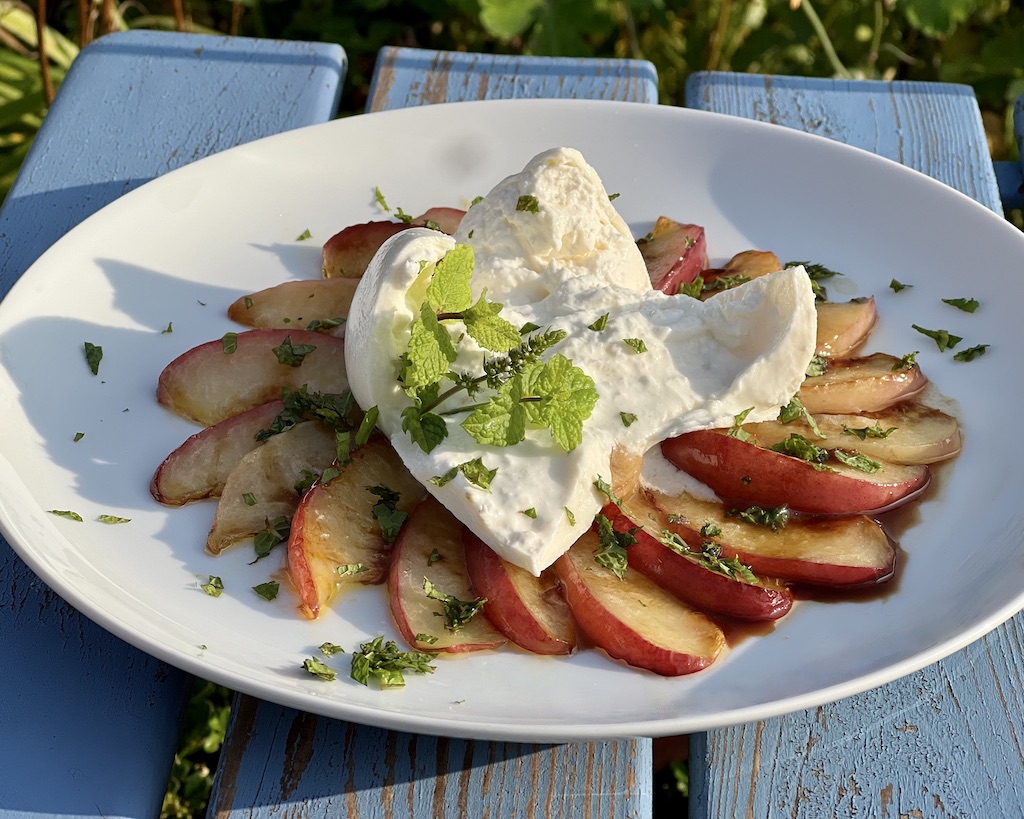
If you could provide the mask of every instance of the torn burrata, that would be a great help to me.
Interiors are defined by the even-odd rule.
[[[815,347],[816,313],[809,278],[799,266],[761,277],[705,301],[654,291],[635,239],[615,209],[597,173],[576,149],[558,148],[540,154],[469,209],[454,237],[426,229],[406,229],[387,241],[376,254],[356,291],[346,329],[346,362],[352,393],[361,407],[378,407],[379,425],[412,473],[461,521],[503,558],[536,574],[558,559],[589,526],[605,499],[594,481],[612,482],[612,452],[640,455],[666,438],[699,429],[730,426],[743,411],[748,422],[772,419],[799,389]],[[461,425],[459,409],[482,400],[458,392],[439,407],[447,421],[447,437],[428,453],[403,430],[403,411],[413,403],[398,379],[412,326],[423,304],[422,272],[458,245],[472,246],[475,263],[471,283],[474,302],[486,292],[486,299],[503,305],[500,315],[514,326],[561,330],[567,335],[544,355],[562,355],[592,380],[598,397],[583,425],[581,442],[567,453],[546,429],[528,429],[522,442],[509,446],[480,445]],[[495,357],[467,338],[458,320],[443,322],[459,355],[450,370],[457,373],[481,373],[484,359]],[[457,468],[477,458],[494,476],[485,490]]]

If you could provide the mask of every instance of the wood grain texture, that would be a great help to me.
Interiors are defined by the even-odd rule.
[[[641,60],[630,60],[532,57],[424,50],[420,49],[385,47],[379,52],[367,105],[368,112],[418,105],[486,99],[537,98],[575,98],[658,103],[657,73],[652,63]]]
[[[470,741],[411,735],[323,719],[240,695],[234,701],[232,726],[222,755],[210,811],[216,817],[276,817],[286,802],[301,816],[503,817],[646,817],[651,815],[653,796],[652,741],[647,739],[545,746]],[[525,95],[620,99],[626,88],[640,100],[655,101],[657,82],[653,74],[643,81],[580,80],[580,60],[517,60],[401,49],[382,49],[373,84],[371,110],[406,107],[451,99],[504,98]],[[541,86],[511,76],[528,67],[537,72]],[[599,61],[610,78],[623,75],[625,69],[611,61]],[[630,68],[645,75],[645,66]]]
[[[339,47],[137,32],[112,35],[93,42],[76,60],[0,214],[0,297],[48,246],[83,219],[124,192],[167,171],[212,152],[279,131],[332,117],[344,69],[344,55]],[[5,542],[0,540],[0,775],[0,816],[111,816],[152,817],[158,815],[180,727],[187,676],[124,643],[80,615],[40,581]],[[13,353],[0,337],[0,356]]]
[[[492,817],[499,819],[543,817],[649,817],[652,798],[649,775],[642,773],[651,769],[650,743],[602,742],[556,746],[474,741],[407,734],[324,719],[243,696],[235,703],[228,740],[221,757],[231,762],[220,767],[209,815],[218,819],[241,817],[301,816],[307,819],[386,817]]]
[[[875,153],[925,173],[981,202],[1001,215],[1002,208],[979,109],[972,88],[963,85],[909,82],[851,81],[710,72],[696,72],[687,79],[686,106],[778,124],[837,140]]]
[[[691,815],[696,818],[787,817],[802,819],[837,816],[887,819],[901,817],[1019,817],[1024,811],[1024,615],[1019,615],[970,647],[914,674],[858,696],[776,719],[718,730],[691,738]],[[707,74],[695,76],[688,88],[689,106],[763,120],[818,133],[874,151],[943,180],[1000,213],[999,198],[975,101],[958,87],[903,83],[854,83],[788,78]]]

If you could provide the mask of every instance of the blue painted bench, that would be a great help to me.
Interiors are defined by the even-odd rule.
[[[820,709],[696,736],[692,743],[693,816],[995,816],[1020,814],[1024,804],[1020,668],[1024,666],[1019,617],[969,648],[904,680]],[[0,216],[0,296],[46,247],[91,212],[144,181],[209,153],[282,130],[331,118],[345,72],[344,52],[336,46],[132,32],[100,39],[77,60]],[[324,719],[245,697],[237,697],[209,815],[274,815],[283,810],[309,816],[364,815],[651,815],[651,741],[642,739],[541,747],[416,737]],[[177,738],[188,678],[115,639],[77,614],[38,581],[4,542],[0,547],[0,816],[155,816]],[[691,78],[686,104],[820,132],[913,164],[998,210],[1000,193],[970,89],[945,86],[882,86],[705,73]],[[368,110],[486,97],[586,96],[656,102],[656,77],[650,64],[630,61],[545,60],[385,49],[378,60]],[[1012,168],[1003,168],[1004,188],[1012,196]]]

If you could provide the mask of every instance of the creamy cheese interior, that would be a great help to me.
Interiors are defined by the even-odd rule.
[[[771,420],[797,391],[814,350],[816,318],[811,286],[801,267],[761,277],[704,302],[654,291],[634,238],[614,208],[596,172],[575,149],[557,148],[538,155],[519,173],[504,179],[479,203],[470,208],[454,238],[428,229],[405,230],[388,240],[374,258],[356,292],[346,329],[346,363],[353,393],[360,406],[380,408],[379,425],[413,474],[457,517],[504,558],[536,574],[554,562],[586,530],[605,499],[593,486],[596,477],[611,481],[610,458],[615,446],[641,454],[666,438],[698,429],[730,426],[735,416],[751,408],[747,421]],[[398,383],[399,357],[405,352],[417,305],[407,295],[424,262],[436,262],[457,244],[472,245],[476,263],[472,282],[474,301],[486,288],[488,299],[505,305],[501,315],[517,327],[527,323],[566,331],[569,335],[549,352],[563,354],[593,379],[600,398],[583,429],[583,442],[570,453],[563,452],[544,430],[528,431],[526,440],[512,447],[481,446],[458,425],[463,416],[450,416],[447,439],[428,455],[402,431],[401,411],[411,402]],[[470,484],[461,474],[442,487],[429,480],[477,456],[497,473],[488,492]],[[466,338],[458,346],[461,355],[453,368],[479,371],[485,353]],[[445,411],[473,401],[462,394],[445,403]],[[623,339],[642,339],[647,351],[639,353]],[[589,326],[607,313],[607,325],[599,332]],[[456,339],[463,329],[456,321],[450,330]],[[516,208],[528,196],[531,208]]]

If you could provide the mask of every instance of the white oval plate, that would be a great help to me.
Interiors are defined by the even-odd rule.
[[[352,118],[284,134],[221,153],[152,182],[116,201],[67,235],[27,272],[0,306],[0,527],[21,556],[53,588],[92,619],[142,649],[207,679],[300,709],[385,727],[455,736],[538,741],[682,733],[763,718],[848,696],[919,669],[978,638],[1024,606],[1020,497],[1024,484],[1024,448],[1013,416],[1024,400],[1018,337],[1024,236],[980,205],[933,180],[867,153],[783,128],[674,108],[628,104],[534,100],[441,105]],[[614,663],[595,650],[562,660],[534,657],[513,649],[439,660],[433,676],[411,675],[402,690],[381,691],[351,682],[343,655],[327,661],[342,671],[332,684],[313,678],[300,665],[326,640],[351,648],[376,635],[396,637],[381,588],[362,589],[314,624],[301,619],[288,589],[270,604],[249,590],[277,570],[282,551],[251,567],[252,549],[241,546],[215,559],[202,551],[213,503],[168,510],[151,500],[147,483],[161,459],[196,429],[154,403],[157,373],[178,353],[237,328],[223,314],[235,297],[288,279],[318,276],[320,244],[345,225],[381,217],[372,189],[412,214],[437,204],[464,205],[542,150],[559,144],[578,147],[599,171],[637,236],[646,233],[660,213],[705,225],[714,262],[749,247],[775,250],[783,260],[815,260],[848,275],[826,283],[835,297],[876,294],[882,319],[870,345],[900,355],[913,350],[938,389],[958,404],[966,450],[946,469],[901,540],[908,557],[894,593],[868,602],[801,603],[771,634],[743,641],[707,671],[687,678],[664,679]],[[971,363],[955,363],[910,323],[963,335],[960,348],[989,343],[987,354]],[[85,341],[104,347],[99,376],[90,375],[81,352]],[[940,303],[953,297],[977,297],[982,307],[972,316]],[[223,577],[226,593],[214,599],[197,588],[210,574]],[[46,513],[52,509],[75,510],[82,524]],[[131,523],[104,526],[100,514],[128,517]],[[894,277],[914,287],[895,295],[887,286]]]

